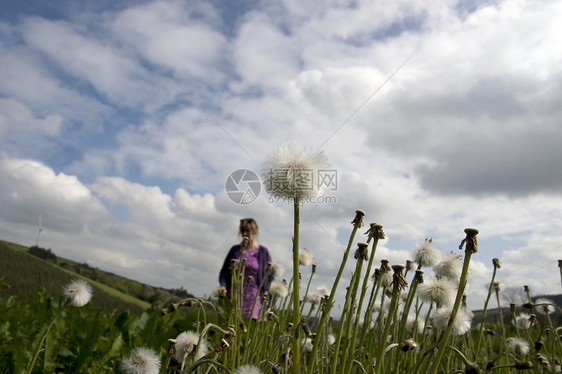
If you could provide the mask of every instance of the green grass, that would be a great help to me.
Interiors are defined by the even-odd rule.
[[[14,294],[32,301],[39,286],[46,289],[48,293],[56,297],[60,296],[62,288],[72,279],[79,277],[86,280],[92,284],[96,296],[93,300],[94,306],[106,311],[121,310],[144,310],[150,307],[149,303],[141,300],[68,269],[63,268],[51,262],[40,259],[27,253],[25,247],[10,243],[0,241],[0,273],[4,279],[5,286],[0,291],[0,297],[8,297]]]

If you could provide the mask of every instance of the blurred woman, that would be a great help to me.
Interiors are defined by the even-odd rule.
[[[266,273],[267,264],[271,262],[271,257],[267,248],[259,244],[256,239],[259,231],[259,227],[253,218],[240,219],[239,236],[248,238],[248,242],[244,250],[243,257],[246,261],[244,273],[244,299],[242,305],[246,317],[254,319],[258,319],[262,304],[264,292],[268,289],[270,280],[270,275]],[[239,244],[232,247],[229,251],[226,257],[219,275],[219,283],[225,287],[227,291],[227,296],[231,298],[231,276],[230,263],[233,258],[239,263],[242,252],[242,245]],[[251,275],[252,280],[248,286],[248,280]]]

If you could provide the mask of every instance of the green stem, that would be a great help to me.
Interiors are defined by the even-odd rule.
[[[293,316],[293,337],[292,348],[293,352],[292,357],[293,360],[292,369],[293,374],[299,374],[300,360],[300,341],[299,334],[300,330],[299,325],[300,320],[299,295],[299,288],[300,284],[299,275],[299,210],[299,201],[298,197],[295,197],[294,204],[294,224],[293,247]]]
[[[318,325],[318,329],[317,336],[314,342],[313,349],[310,356],[310,361],[307,370],[309,374],[313,374],[314,364],[318,349],[319,343],[322,339],[322,335],[324,332],[324,325],[329,317],[334,297],[336,293],[337,287],[346,264],[349,253],[357,230],[362,224],[362,219],[355,219],[353,222],[354,224],[343,259],[340,265],[340,267],[333,284],[330,295],[327,301],[320,321]]]
[[[393,285],[393,292],[388,314],[383,333],[382,333],[379,346],[378,347],[378,352],[376,362],[375,373],[381,373],[382,369],[383,360],[383,356],[385,351],[385,345],[387,341],[388,334],[391,326],[395,310],[398,303],[397,302],[400,292],[400,288],[398,284]]]
[[[473,252],[471,247],[467,244],[466,246],[465,255],[459,286],[456,298],[448,323],[447,327],[443,336],[439,344],[439,348],[436,356],[434,359],[430,373],[432,374],[436,374],[440,362],[442,358],[447,345],[448,340],[451,334],[455,318],[459,309],[466,285],[469,265],[471,257]]]
[[[485,324],[487,314],[488,304],[492,294],[494,281],[496,276],[497,268],[498,267],[494,266],[492,277],[492,278],[489,285],[488,294],[485,302],[482,316],[482,320],[480,326],[478,337],[473,359],[474,359],[479,356],[480,352],[480,345],[483,333],[483,331]]]

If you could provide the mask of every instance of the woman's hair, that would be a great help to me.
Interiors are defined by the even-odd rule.
[[[241,236],[244,231],[248,231],[256,235],[258,234],[259,228],[256,222],[253,218],[245,218],[240,220],[239,233]]]

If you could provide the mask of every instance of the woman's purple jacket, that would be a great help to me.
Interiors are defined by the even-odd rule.
[[[270,276],[265,273],[268,262],[271,262],[271,257],[267,248],[261,245],[260,244],[257,256],[259,267],[256,283],[258,286],[264,282],[260,290],[260,296],[263,296],[264,292],[269,289]],[[242,249],[241,245],[235,245],[229,250],[219,274],[219,283],[227,288],[227,295],[230,299],[231,282],[230,263],[232,259],[237,259],[240,257]]]

